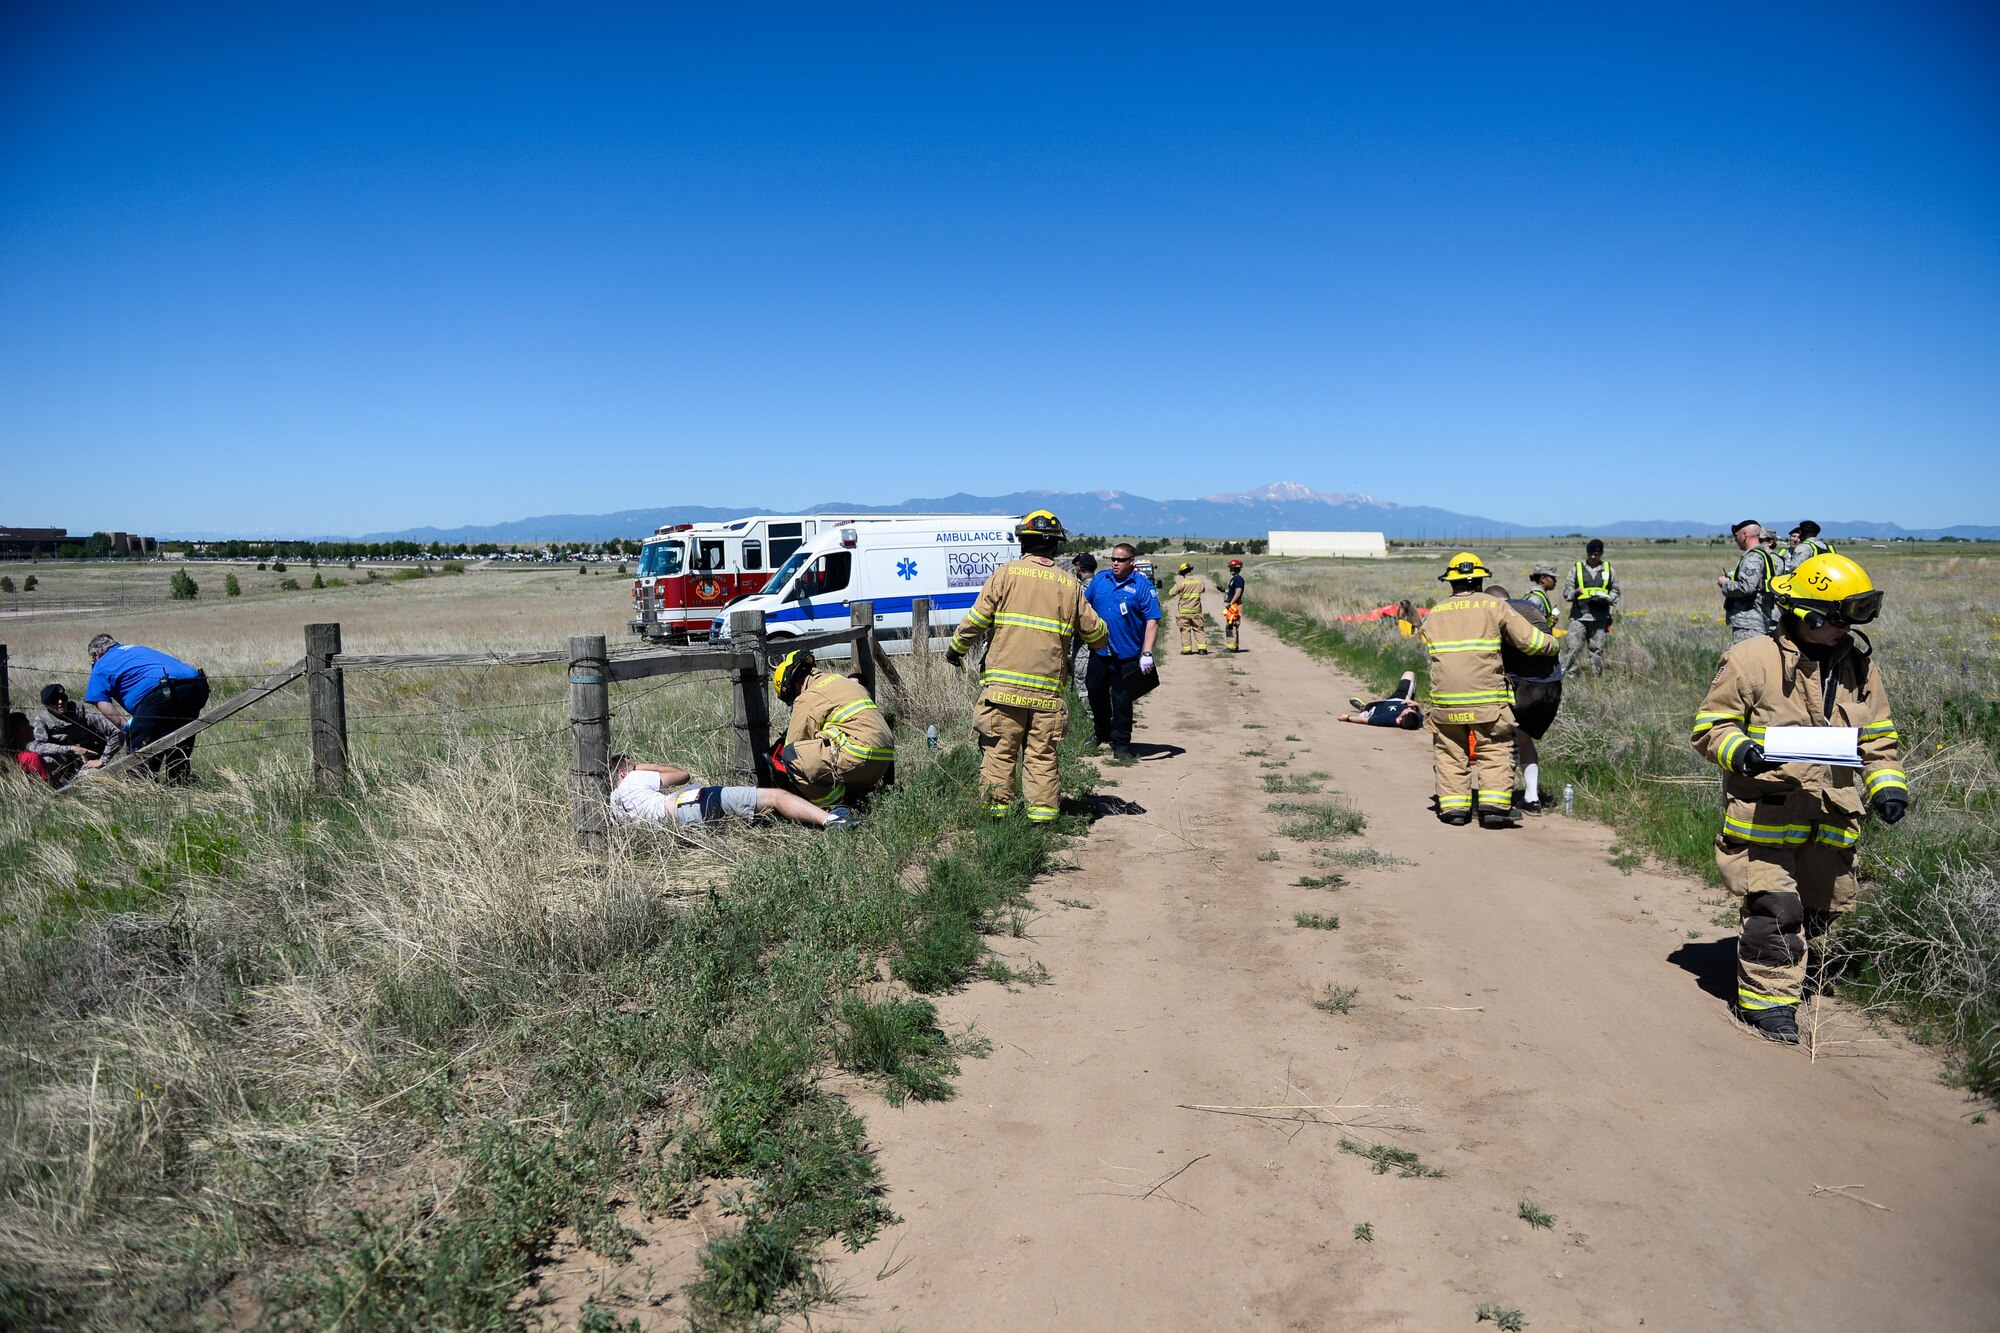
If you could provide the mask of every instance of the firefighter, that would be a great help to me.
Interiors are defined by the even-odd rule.
[[[1449,583],[1452,596],[1432,608],[1421,631],[1429,654],[1430,695],[1426,727],[1432,732],[1437,815],[1445,824],[1469,824],[1476,807],[1482,827],[1499,828],[1511,825],[1514,780],[1512,692],[1503,669],[1503,643],[1531,656],[1550,656],[1556,653],[1556,638],[1534,627],[1501,598],[1481,590],[1490,573],[1474,552],[1465,551],[1453,556],[1438,580]]]
[[[1909,808],[1908,782],[1900,766],[1899,738],[1868,639],[1855,628],[1875,620],[1883,598],[1863,569],[1846,556],[1830,553],[1814,557],[1775,583],[1781,621],[1770,634],[1737,642],[1726,651],[1693,723],[1693,745],[1726,771],[1724,824],[1716,840],[1716,859],[1725,887],[1740,899],[1736,1007],[1743,1020],[1774,1041],[1798,1041],[1797,1011],[1806,981],[1808,946],[1853,904],[1856,888],[1853,866],[1864,808],[1871,806],[1885,825],[1899,821]],[[1771,762],[1763,752],[1766,729],[1776,726],[1855,727],[1861,767]]]
[[[1621,597],[1615,570],[1603,559],[1604,543],[1597,538],[1587,542],[1585,560],[1577,563],[1565,580],[1563,598],[1570,606],[1570,644],[1566,669],[1572,673],[1578,671],[1586,656],[1592,675],[1601,674],[1613,609]]]
[[[779,700],[791,707],[790,720],[772,767],[800,794],[825,810],[847,804],[875,787],[890,770],[895,758],[893,734],[874,700],[860,681],[820,669],[809,649],[795,649],[781,657],[772,673],[772,686]]]
[[[1199,576],[1194,573],[1192,564],[1184,561],[1178,567],[1179,578],[1169,590],[1169,596],[1177,602],[1177,623],[1179,630],[1182,654],[1209,654],[1203,617],[1202,601],[1205,585]]]
[[[1225,645],[1230,652],[1241,652],[1240,623],[1243,612],[1243,600],[1245,584],[1242,574],[1243,563],[1240,559],[1232,558],[1228,563],[1231,576],[1225,588],[1224,599]]]
[[[1762,544],[1763,528],[1756,520],[1744,520],[1733,526],[1731,533],[1741,552],[1737,565],[1717,577],[1716,583],[1722,592],[1726,619],[1735,644],[1767,634],[1778,623],[1772,583],[1779,573],[1773,553]]]
[[[1083,598],[1083,588],[1054,559],[1067,534],[1054,514],[1039,509],[1023,518],[1016,530],[1023,557],[998,568],[987,580],[947,649],[947,662],[961,668],[965,654],[990,634],[974,722],[982,750],[981,787],[988,815],[1003,819],[1013,808],[1016,760],[1028,821],[1049,822],[1059,814],[1059,782],[1056,749],[1068,721],[1063,691],[1072,634],[1078,634],[1092,649],[1104,645],[1109,631]]]

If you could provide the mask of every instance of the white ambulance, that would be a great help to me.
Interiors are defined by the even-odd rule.
[[[886,654],[909,653],[914,599],[929,598],[932,645],[940,650],[972,606],[988,576],[1000,566],[1018,557],[1017,517],[997,516],[851,524],[826,532],[793,554],[759,593],[739,601],[711,623],[711,641],[728,641],[730,614],[761,610],[773,650],[780,651],[786,638],[848,627],[852,602],[872,601],[875,631]],[[816,655],[835,658],[847,656],[847,644],[815,648]]]

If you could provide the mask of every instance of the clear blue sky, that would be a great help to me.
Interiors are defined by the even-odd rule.
[[[475,5],[106,4],[19,0],[0,15],[0,520],[93,529],[351,532],[669,504],[796,505],[1040,487],[1191,497],[1283,479],[1520,522],[1806,513],[1923,525],[2000,521],[2000,21],[1992,4],[1251,6]]]

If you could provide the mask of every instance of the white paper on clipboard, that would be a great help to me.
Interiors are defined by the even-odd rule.
[[[1763,746],[1765,757],[1773,762],[1800,762],[1849,767],[1861,767],[1861,760],[1858,751],[1858,728],[1847,727],[1774,726],[1766,730]]]

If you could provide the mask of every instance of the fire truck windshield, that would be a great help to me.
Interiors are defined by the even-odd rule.
[[[637,573],[642,578],[666,576],[680,573],[683,565],[684,542],[677,541],[649,542],[643,545]]]

